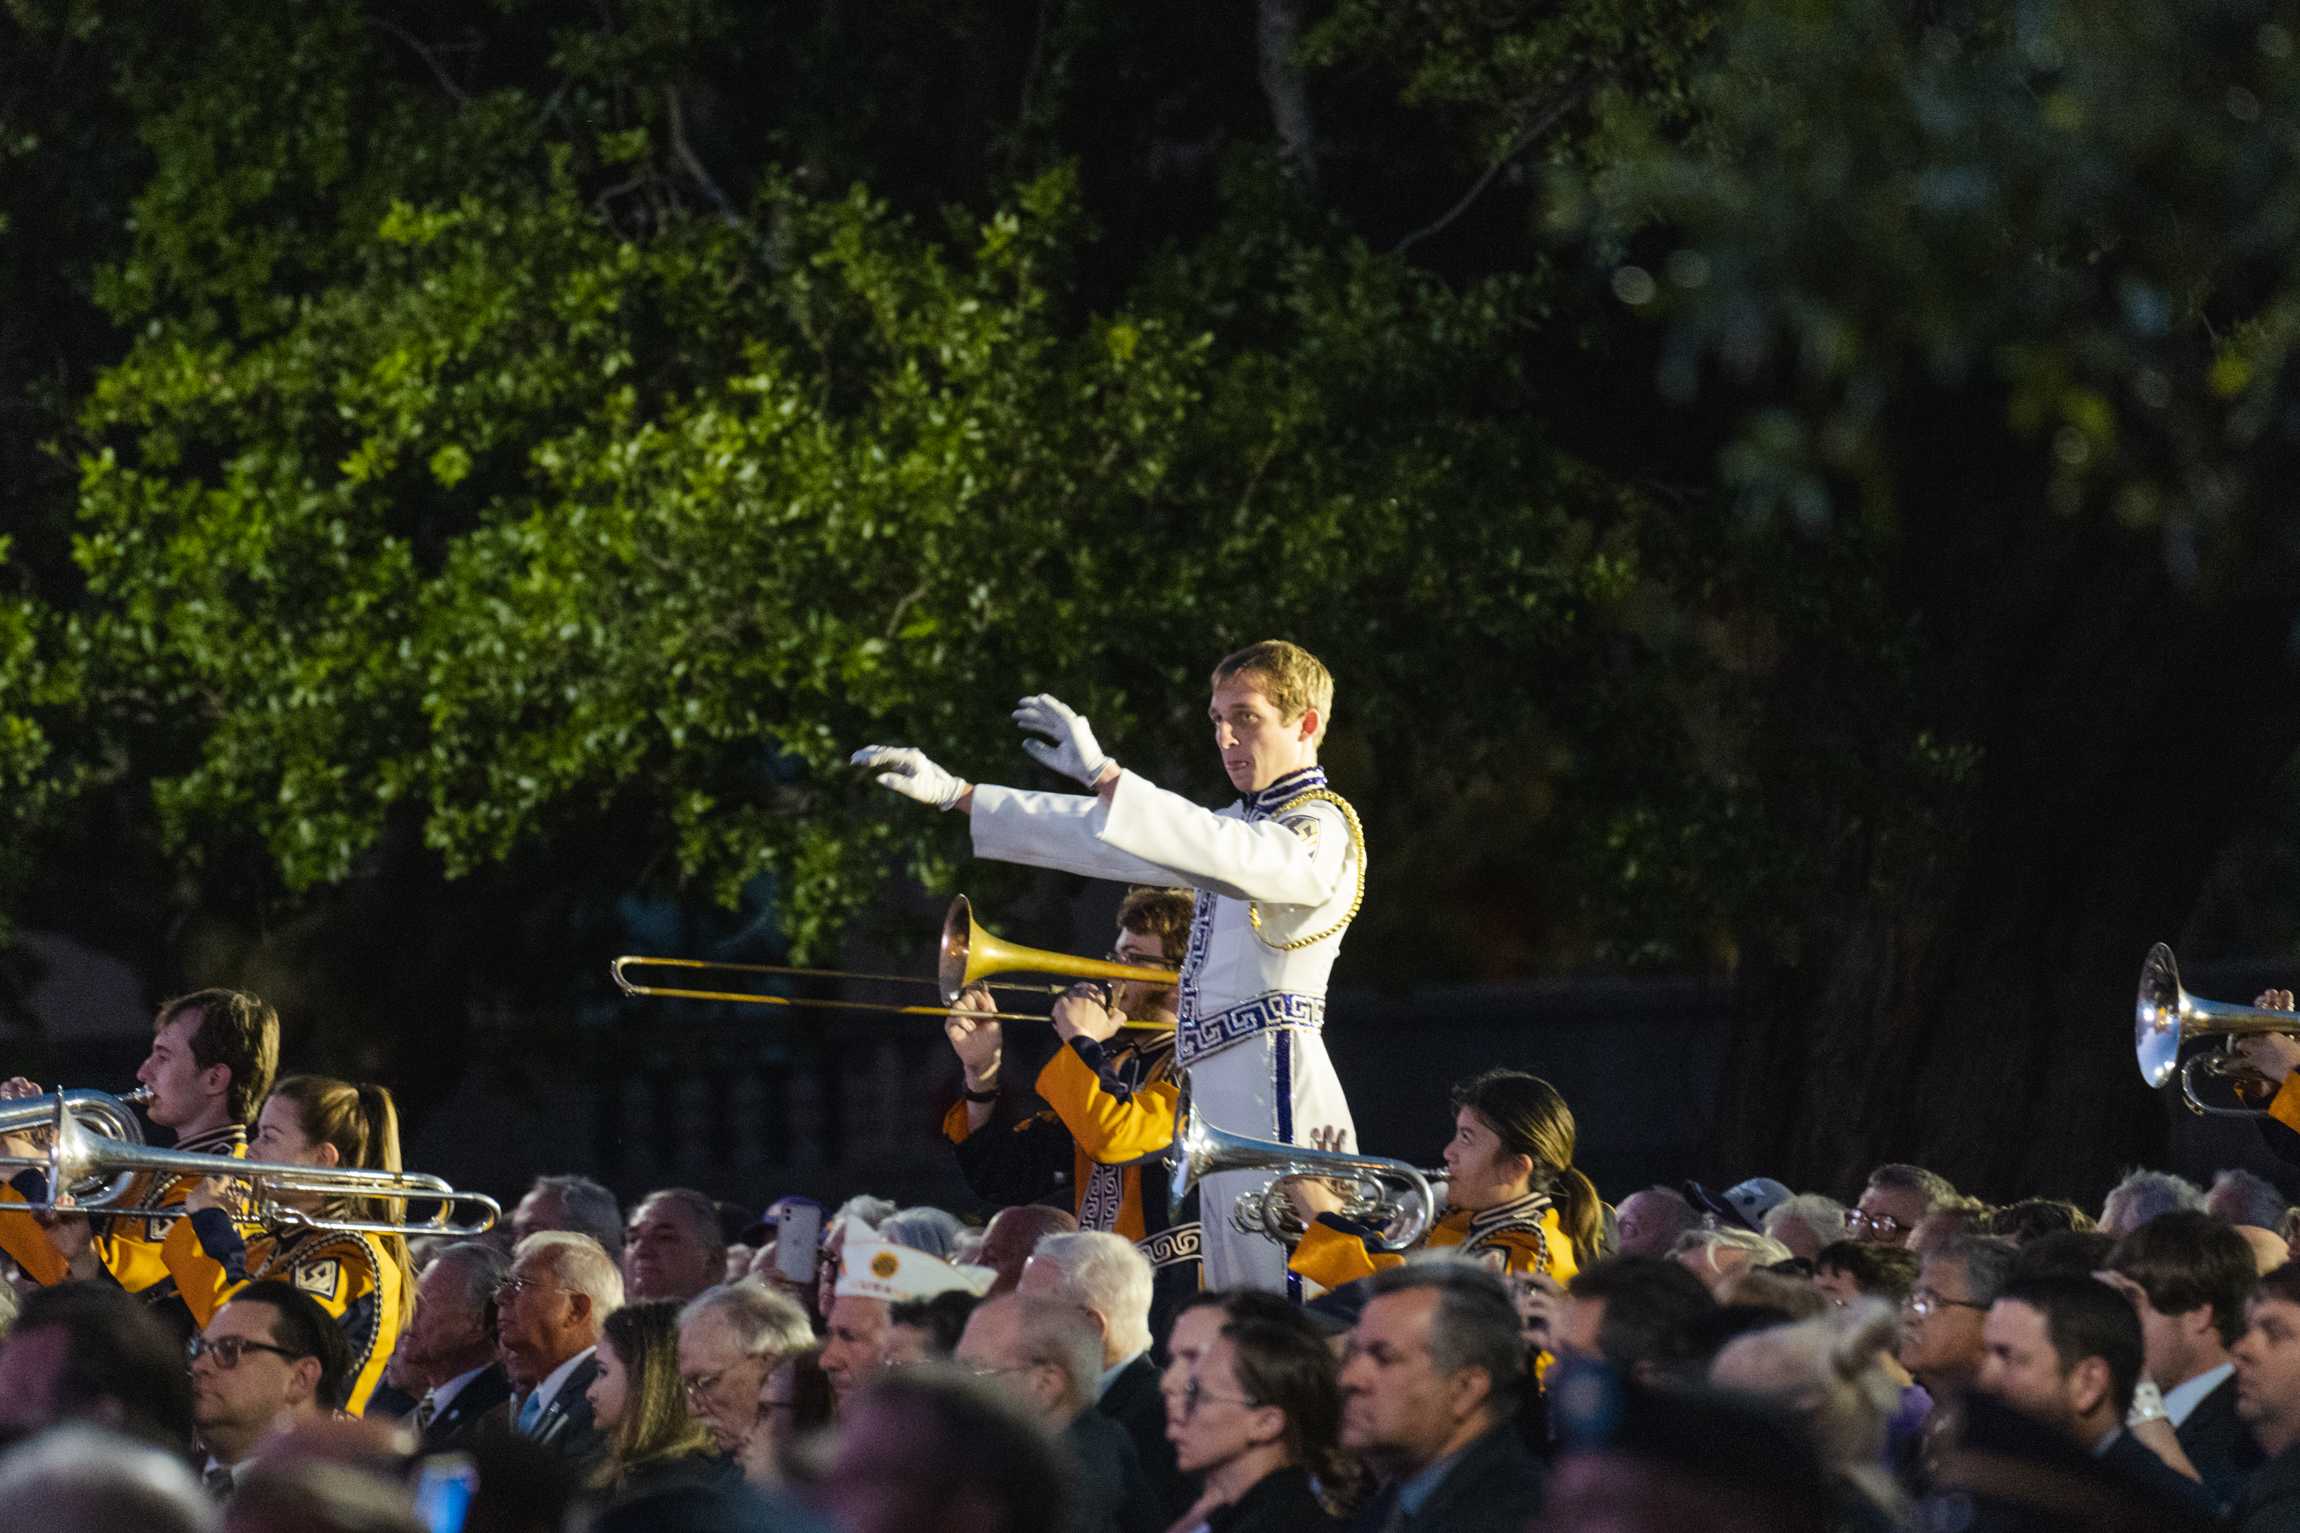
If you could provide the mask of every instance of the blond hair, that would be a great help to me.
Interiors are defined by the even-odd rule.
[[[1896,1311],[1878,1300],[1865,1298],[1836,1314],[1767,1327],[1735,1339],[1722,1348],[1711,1368],[1712,1385],[1763,1402],[1801,1422],[1826,1463],[1887,1512],[1899,1513],[1906,1501],[1883,1464],[1888,1426],[1900,1404],[1900,1390],[1883,1368],[1883,1357],[1899,1331]]]
[[[1245,647],[1219,661],[1212,674],[1211,685],[1216,688],[1240,677],[1251,678],[1278,711],[1287,722],[1314,708],[1318,722],[1311,743],[1321,745],[1331,721],[1334,693],[1333,677],[1322,662],[1304,648],[1285,640],[1266,640]]]

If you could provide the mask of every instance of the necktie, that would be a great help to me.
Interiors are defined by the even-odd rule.
[[[530,1392],[521,1406],[516,1422],[516,1432],[522,1436],[532,1436],[535,1428],[543,1413],[544,1401],[539,1388],[538,1389]]]
[[[202,1479],[204,1488],[213,1499],[222,1500],[229,1496],[235,1485],[231,1469],[221,1463],[211,1463],[203,1472]]]
[[[417,1404],[413,1417],[415,1429],[420,1437],[439,1413],[435,1395],[428,1390]]]

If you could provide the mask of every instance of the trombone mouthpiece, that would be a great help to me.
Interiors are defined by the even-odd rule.
[[[122,1095],[121,1100],[131,1105],[140,1106],[150,1103],[154,1095],[153,1087],[139,1085]]]

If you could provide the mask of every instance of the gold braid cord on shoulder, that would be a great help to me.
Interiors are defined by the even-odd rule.
[[[1361,823],[1352,806],[1338,794],[1328,789],[1312,789],[1284,803],[1271,813],[1273,819],[1312,801],[1323,801],[1334,805],[1343,817],[1356,864],[1355,888],[1349,908],[1337,923],[1313,935],[1284,942],[1273,942],[1262,936],[1263,921],[1257,903],[1248,901],[1249,922],[1257,940],[1272,951],[1287,952],[1302,949],[1337,935],[1355,919],[1363,904],[1366,870],[1366,850]]]
[[[1546,1274],[1552,1265],[1546,1231],[1537,1219],[1531,1222],[1513,1222],[1500,1225],[1471,1240],[1462,1248],[1465,1256],[1489,1249],[1503,1253],[1505,1269],[1507,1264],[1508,1248],[1497,1243],[1496,1237],[1509,1232],[1531,1233],[1536,1243],[1534,1274]]]

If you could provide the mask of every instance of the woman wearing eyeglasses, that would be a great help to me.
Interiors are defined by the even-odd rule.
[[[595,1425],[604,1436],[609,1452],[591,1480],[611,1501],[678,1485],[731,1483],[739,1474],[734,1460],[717,1455],[709,1427],[693,1414],[677,1362],[679,1300],[628,1303],[605,1318],[597,1355],[600,1370],[587,1391]]]
[[[1288,1533],[1340,1526],[1321,1502],[1321,1490],[1329,1494],[1354,1481],[1349,1461],[1337,1448],[1341,1406],[1334,1360],[1319,1338],[1298,1327],[1249,1319],[1228,1324],[1202,1356],[1182,1391],[1167,1431],[1183,1473],[1201,1476],[1205,1490],[1169,1533]]]
[[[245,1184],[228,1177],[210,1177],[185,1200],[190,1217],[176,1221],[162,1247],[170,1278],[200,1327],[246,1284],[270,1278],[287,1282],[335,1316],[351,1352],[353,1377],[345,1408],[354,1415],[363,1412],[396,1345],[408,1314],[414,1283],[404,1236],[235,1222]],[[281,1079],[263,1103],[248,1158],[317,1168],[402,1169],[395,1105],[387,1088],[307,1075]],[[274,1190],[267,1195],[282,1207],[314,1219],[380,1221],[397,1217],[397,1200],[323,1197],[314,1194]]]

